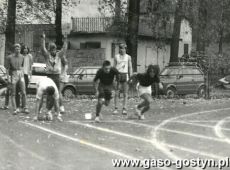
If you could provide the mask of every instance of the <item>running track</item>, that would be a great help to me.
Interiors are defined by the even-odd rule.
[[[1,169],[20,170],[24,169],[47,170],[82,170],[104,170],[117,169],[112,167],[111,159],[119,158],[126,159],[146,159],[151,158],[172,159],[170,160],[199,158],[208,159],[224,159],[230,156],[230,101],[218,104],[213,101],[213,104],[206,106],[201,105],[181,107],[176,108],[171,112],[169,111],[160,115],[147,115],[147,120],[143,121],[131,120],[111,120],[108,115],[101,124],[96,124],[92,122],[79,119],[70,119],[66,118],[64,122],[42,123],[11,116],[3,111],[1,111],[0,118],[0,165]],[[161,169],[176,169],[174,167]],[[128,168],[118,168],[122,170]],[[217,168],[208,168],[211,169],[219,169]]]

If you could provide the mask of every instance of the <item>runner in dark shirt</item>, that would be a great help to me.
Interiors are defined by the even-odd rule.
[[[118,70],[115,68],[111,67],[111,63],[108,61],[104,61],[103,66],[101,69],[99,69],[94,79],[96,94],[96,95],[98,98],[98,102],[96,108],[96,115],[95,122],[100,122],[100,114],[102,106],[104,105],[108,106],[112,97],[112,90],[118,86],[113,83],[117,83],[119,75]],[[115,80],[117,81],[114,81]]]
[[[152,100],[152,95],[151,97],[152,91],[151,87],[153,83],[160,83],[159,74],[159,67],[156,65],[149,65],[147,70],[146,73],[139,74],[135,75],[137,82],[138,80],[138,86],[137,84],[139,96],[144,100],[143,102],[139,104],[136,108],[136,113],[139,119],[143,120],[144,118],[145,120],[144,113],[150,109],[150,104]]]

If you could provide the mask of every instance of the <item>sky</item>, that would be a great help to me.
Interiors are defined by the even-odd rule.
[[[66,15],[66,12],[63,16],[63,21],[68,22],[69,22],[72,20],[69,18],[74,17],[97,17],[101,16],[101,15],[98,9],[99,4],[98,0],[80,0],[80,3],[79,0],[72,0],[74,1],[78,4],[72,8],[65,9],[65,11],[68,11]]]

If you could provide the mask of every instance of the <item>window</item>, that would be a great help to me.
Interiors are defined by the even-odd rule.
[[[80,43],[80,49],[96,49],[101,48],[101,42],[87,42],[83,43]]]
[[[189,52],[189,44],[184,44],[184,54],[188,54]]]
[[[166,68],[161,74],[161,76],[165,76],[176,75],[178,74],[178,69]]]

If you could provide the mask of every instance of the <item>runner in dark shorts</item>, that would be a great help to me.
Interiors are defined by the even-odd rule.
[[[100,115],[101,109],[103,105],[108,106],[112,97],[112,90],[117,87],[117,85],[119,74],[118,70],[115,68],[111,67],[111,63],[108,61],[104,61],[103,66],[102,68],[98,70],[96,75],[94,79],[96,94],[96,95],[98,98],[98,102],[96,108],[96,115],[95,122],[100,122]]]

